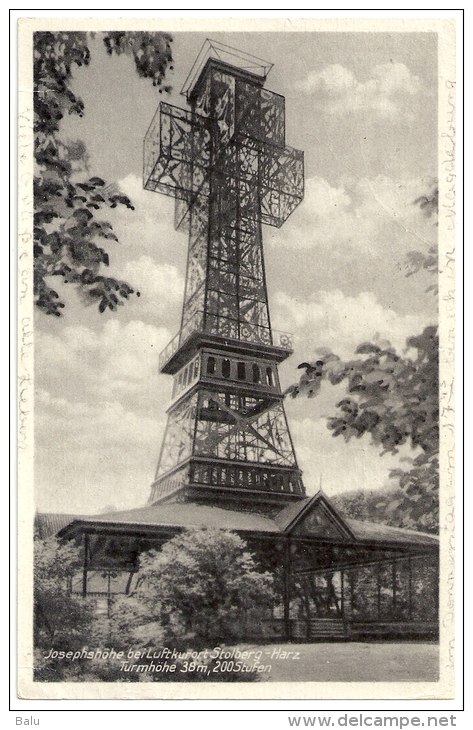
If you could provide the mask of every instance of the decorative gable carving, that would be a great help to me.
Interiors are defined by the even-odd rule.
[[[337,540],[346,540],[352,538],[351,531],[331,507],[322,499],[320,499],[310,506],[306,512],[302,514],[290,531],[294,536],[306,536]]]

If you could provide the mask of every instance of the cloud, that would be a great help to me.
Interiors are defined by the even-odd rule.
[[[158,265],[151,257],[143,255],[139,259],[131,261],[125,264],[120,273],[121,277],[128,281],[132,281],[136,290],[140,292],[139,302],[134,301],[133,314],[137,317],[151,317],[155,321],[162,318],[170,319],[178,322],[177,315],[182,305],[184,289],[184,278],[175,266],[164,263]]]
[[[421,331],[428,323],[422,315],[414,314],[400,315],[393,310],[383,307],[372,292],[363,292],[355,297],[345,295],[338,290],[316,292],[304,301],[281,292],[274,296],[274,309],[277,320],[283,329],[296,333],[296,352],[293,362],[299,357],[306,360],[315,359],[319,348],[327,348],[344,358],[352,357],[357,346],[362,342],[375,338],[389,341],[400,351],[404,350],[406,338]]]
[[[137,321],[122,323],[116,319],[110,319],[95,329],[85,326],[64,327],[59,322],[54,332],[37,331],[36,336],[35,475],[37,507],[41,510],[94,512],[109,503],[121,508],[136,506],[145,502],[157,462],[165,420],[165,408],[170,402],[171,379],[158,373],[158,354],[170,339],[170,331]]]
[[[39,426],[47,425],[47,429],[39,428],[38,437],[39,442],[46,440],[51,448],[56,441],[55,435],[62,434],[63,438],[61,449],[74,443],[78,446],[86,446],[89,453],[96,450],[93,446],[99,438],[110,447],[126,444],[128,448],[133,445],[143,446],[154,440],[154,432],[158,419],[145,417],[126,409],[117,401],[103,401],[99,403],[88,403],[84,401],[73,401],[52,396],[48,391],[40,389],[37,393],[37,405],[42,409],[38,421]],[[66,431],[64,427],[66,423],[68,427]]]
[[[38,509],[43,510],[83,513],[94,512],[107,504],[114,504],[118,509],[137,506],[146,500],[156,464],[164,423],[162,413],[159,418],[136,413],[124,407],[119,402],[111,400],[94,403],[55,397],[44,389],[37,392],[35,427],[36,438],[35,449],[35,470],[36,500]]]
[[[389,473],[391,469],[399,466],[399,457],[388,454],[381,457],[379,449],[371,444],[368,436],[360,440],[343,441],[340,437],[334,438],[326,425],[326,419],[313,415],[300,419],[290,418],[291,434],[294,442],[298,463],[303,472],[303,480],[308,494],[314,494],[321,486],[328,496],[358,489],[381,489],[385,484],[390,483]],[[314,401],[310,401],[310,410],[315,411]],[[290,415],[292,408],[288,404],[287,409]],[[331,413],[337,410],[333,407]]]
[[[436,240],[437,230],[433,223],[414,202],[419,197],[429,191],[433,183],[432,178],[423,178],[402,182],[381,175],[371,179],[364,178],[356,179],[346,178],[338,187],[334,187],[321,177],[315,177],[307,179],[304,200],[298,210],[298,214],[280,236],[277,243],[300,249],[318,248],[333,252],[341,248],[365,252],[375,258],[390,255],[394,252],[401,259],[409,250],[426,248]]]
[[[421,331],[430,322],[418,313],[399,314],[391,308],[384,307],[372,292],[363,292],[355,296],[348,296],[337,290],[316,292],[303,301],[298,297],[291,297],[282,292],[274,297],[274,317],[286,330],[295,332],[294,355],[280,366],[280,375],[283,389],[298,381],[302,371],[296,369],[299,362],[317,360],[321,349],[327,348],[346,360],[352,358],[358,345],[364,341],[389,340],[400,353],[405,349],[406,338]],[[369,436],[345,442],[340,438],[334,438],[326,425],[326,418],[337,413],[336,404],[346,396],[345,382],[336,387],[324,382],[320,392],[315,399],[299,398],[286,400],[286,407],[298,462],[304,473],[304,482],[310,494],[319,488],[320,481],[329,495],[357,489],[378,489],[388,482],[390,469],[401,466],[400,458],[413,454],[407,446],[398,456],[386,455],[381,458],[379,449],[371,444]]]
[[[420,312],[428,315],[427,324],[437,321],[437,303],[434,295],[424,293],[434,280],[430,272],[421,272],[407,279],[407,254],[412,251],[427,251],[431,245],[437,245],[438,230],[433,219],[427,217],[414,200],[431,189],[432,178],[397,181],[386,176],[378,176],[371,179],[363,178],[356,180],[346,178],[336,185],[316,176],[307,181],[305,198],[297,213],[274,238],[270,238],[268,255],[270,282],[275,292],[282,291],[304,303],[310,301],[314,292],[341,290],[346,296],[355,297],[370,290],[384,309],[409,314]],[[284,323],[279,321],[278,311],[272,311],[274,325],[279,329],[285,329]],[[276,294],[271,293],[271,306],[276,303]],[[369,311],[364,318],[369,320]]]
[[[36,370],[39,384],[54,395],[64,397],[70,401],[118,399],[124,406],[150,413],[157,405],[157,400],[162,394],[169,398],[169,380],[158,373],[159,353],[171,338],[169,330],[152,326],[139,321],[122,324],[116,319],[111,319],[95,330],[84,326],[58,327],[55,332],[44,332],[38,329],[36,343]]]
[[[185,257],[187,238],[185,233],[175,231],[174,224],[174,200],[164,195],[144,190],[141,178],[134,174],[130,174],[117,182],[119,189],[129,197],[134,207],[133,211],[120,206],[111,211],[111,221],[121,244],[113,249],[113,263],[117,262],[122,266],[131,259],[135,259],[142,255],[151,256],[155,261],[161,259],[165,261],[172,260],[172,253]]]
[[[421,91],[422,87],[419,77],[412,74],[410,70],[402,63],[389,63],[374,66],[371,77],[365,81],[359,81],[352,71],[338,64],[330,65],[320,71],[313,71],[303,80],[297,82],[296,88],[310,95],[317,95],[317,100],[327,114],[340,115],[357,112],[369,112],[384,120],[396,120],[408,112],[406,98],[416,95]]]

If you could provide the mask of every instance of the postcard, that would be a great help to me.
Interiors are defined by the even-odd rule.
[[[454,408],[456,124],[455,20],[399,19],[226,20],[25,18],[19,20],[19,697],[25,699],[450,699],[454,697]]]

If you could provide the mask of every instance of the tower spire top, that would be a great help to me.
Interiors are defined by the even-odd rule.
[[[211,58],[221,61],[234,67],[248,72],[255,75],[260,76],[264,81],[272,68],[273,64],[262,59],[217,41],[206,39],[186,79],[182,88],[181,93],[188,98],[207,62]]]

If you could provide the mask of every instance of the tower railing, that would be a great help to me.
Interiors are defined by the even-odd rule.
[[[206,334],[200,326],[203,320],[203,312],[194,312],[195,322],[192,323],[196,325],[191,331],[189,328],[189,323],[187,323],[185,329],[180,329],[161,352],[159,356],[159,369],[161,370],[169,361],[185,341],[194,334]],[[293,334],[282,330],[272,329],[272,345],[276,347],[280,347],[291,353],[293,352]],[[242,342],[245,340],[234,340],[238,342]]]

